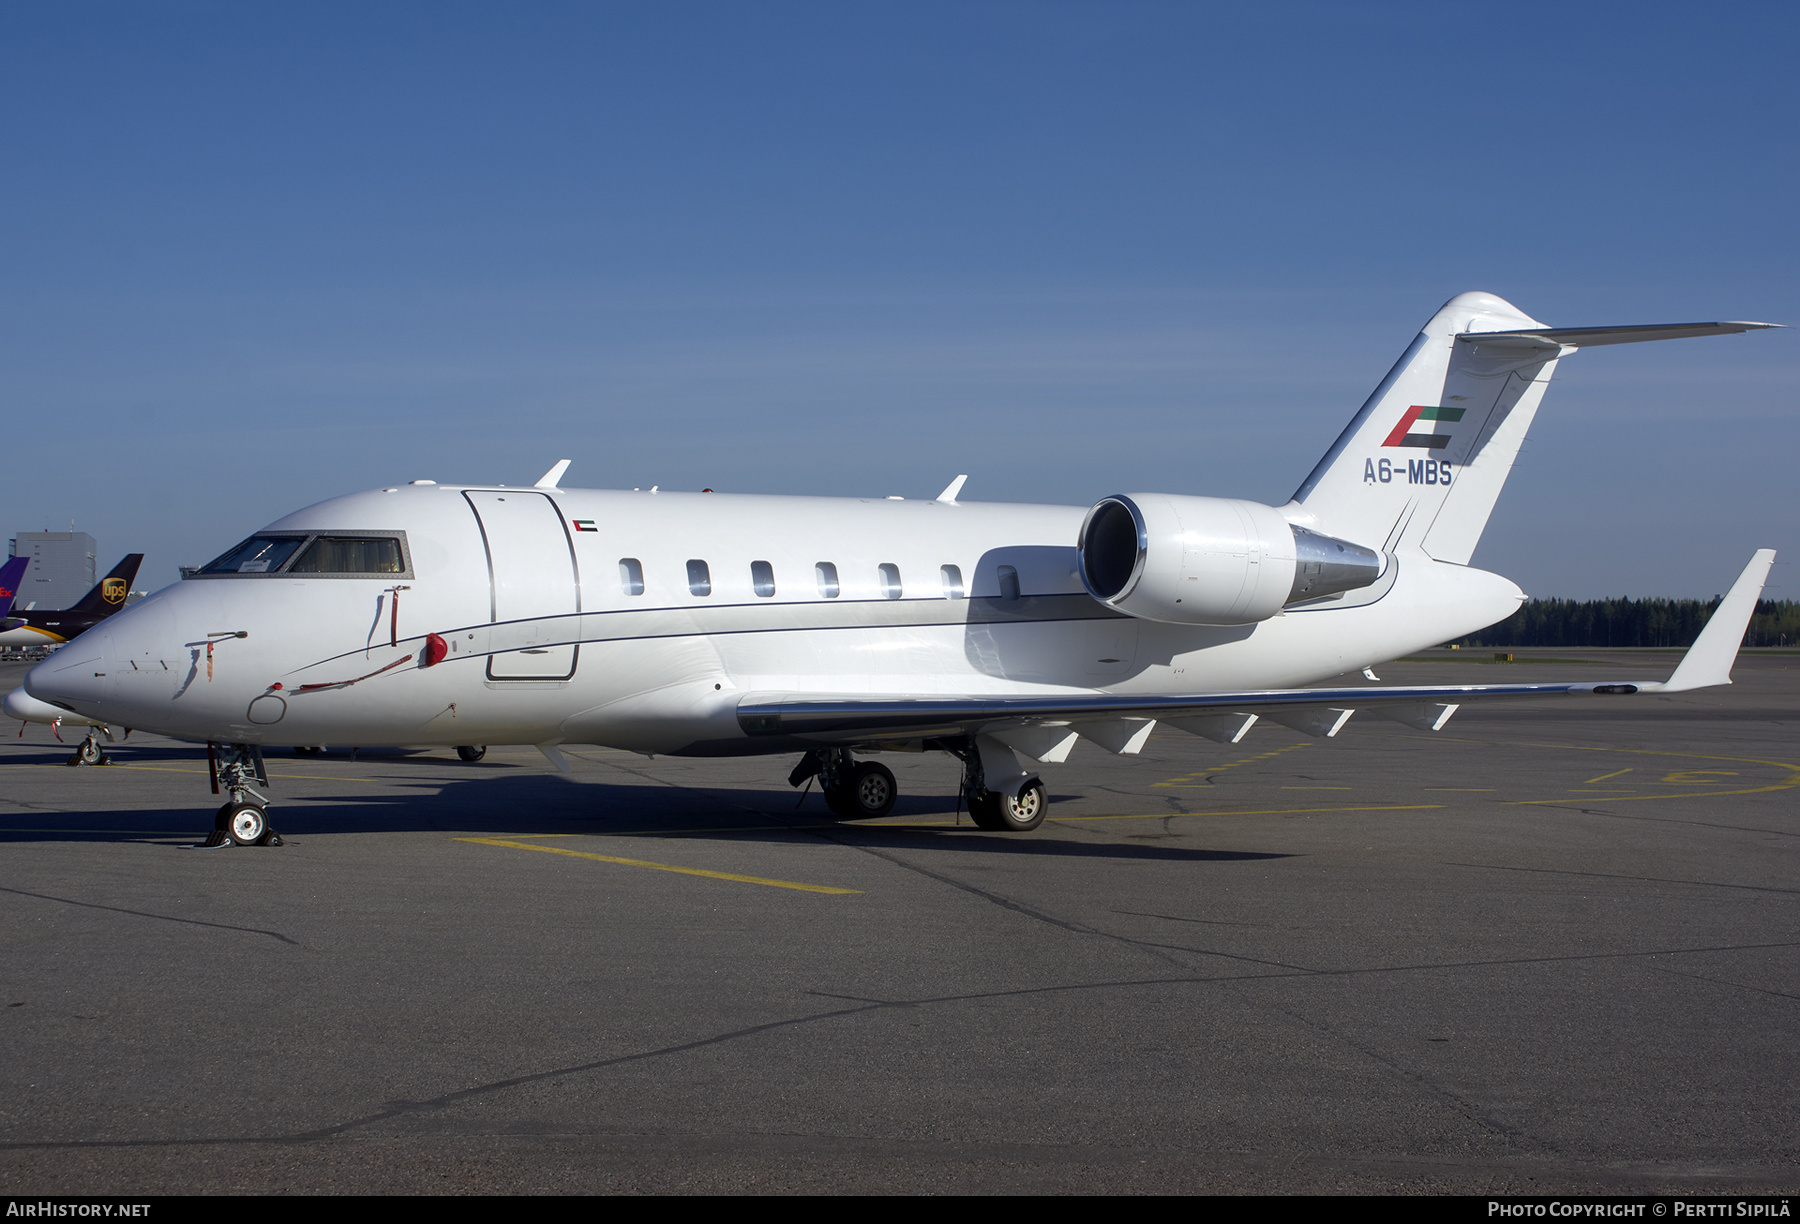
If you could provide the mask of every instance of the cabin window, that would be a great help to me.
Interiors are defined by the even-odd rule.
[[[708,596],[711,592],[710,574],[708,565],[704,560],[690,559],[686,564],[688,583],[691,594],[695,596]]]
[[[642,567],[640,561],[635,558],[622,558],[619,562],[620,581],[623,593],[628,596],[641,596],[645,589]]]
[[[263,535],[253,536],[202,568],[200,573],[211,574],[265,573],[278,570],[306,540],[306,535],[278,536]]]
[[[889,599],[900,599],[902,595],[902,587],[900,573],[896,565],[889,563],[884,563],[879,566],[880,583],[883,596]]]
[[[1008,565],[999,565],[997,569],[998,583],[1002,599],[1008,600],[1018,600],[1021,596],[1020,582],[1016,568]]]
[[[815,575],[819,593],[823,598],[834,599],[840,596],[840,588],[837,568],[834,563],[820,562],[815,565]]]
[[[771,562],[754,560],[751,564],[751,572],[753,591],[756,596],[766,598],[776,595],[776,586]]]
[[[964,587],[960,568],[954,565],[945,565],[940,568],[945,598],[955,600],[964,598]]]
[[[300,555],[287,572],[298,574],[358,574],[399,575],[405,570],[398,539],[391,537],[346,537],[322,536],[315,539]]]

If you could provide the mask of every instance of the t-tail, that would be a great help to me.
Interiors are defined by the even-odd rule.
[[[127,554],[103,579],[86,593],[68,612],[103,618],[123,608],[144,554]]]
[[[1751,321],[1550,329],[1490,293],[1468,292],[1454,297],[1431,319],[1298,490],[1284,513],[1297,524],[1388,553],[1418,549],[1437,561],[1468,564],[1561,357],[1581,347],[1745,332],[1779,325]]]

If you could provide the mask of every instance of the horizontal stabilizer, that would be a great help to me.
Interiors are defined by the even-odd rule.
[[[1576,348],[1739,333],[1781,327],[1786,325],[1743,321],[1636,325],[1589,328],[1550,328],[1458,333],[1456,340],[1487,347],[1558,351],[1564,347]]]

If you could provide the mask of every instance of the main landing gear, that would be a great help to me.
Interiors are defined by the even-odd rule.
[[[847,819],[880,817],[891,813],[897,796],[897,787],[892,771],[874,761],[855,762],[849,749],[811,749],[789,775],[790,786],[799,786],[809,778],[817,776],[828,806],[835,815]]]
[[[268,801],[252,784],[269,785],[260,749],[257,745],[208,743],[208,760],[214,794],[229,793],[229,799],[216,813],[214,827],[204,844],[208,848],[236,845],[280,846],[284,843],[269,825],[267,814]]]
[[[973,822],[985,831],[1024,832],[1036,829],[1045,819],[1048,804],[1046,788],[1038,776],[1032,775],[1010,782],[1004,788],[988,789],[980,751],[971,741],[961,740],[943,746],[964,764],[962,791]]]
[[[788,777],[790,785],[797,787],[816,775],[830,810],[842,819],[882,817],[891,812],[898,794],[893,772],[875,761],[855,761],[849,748],[821,748],[808,751]],[[980,755],[972,740],[939,741],[928,741],[926,746],[943,748],[963,763],[962,793],[976,827],[990,831],[1023,832],[1038,828],[1047,813],[1047,790],[1035,774],[1007,783],[1004,789],[988,789]]]
[[[456,753],[462,761],[471,763],[480,761],[485,755],[487,750],[486,746],[457,746]]]

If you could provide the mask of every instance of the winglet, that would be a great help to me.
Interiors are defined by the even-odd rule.
[[[542,489],[557,489],[560,480],[570,466],[572,460],[566,458],[560,460],[535,483],[534,487]]]
[[[966,474],[957,476],[943,491],[935,500],[941,503],[954,504],[964,484],[968,478]]]
[[[1654,691],[1675,692],[1731,683],[1730,671],[1775,557],[1775,549],[1759,549],[1713,614],[1668,681]]]

